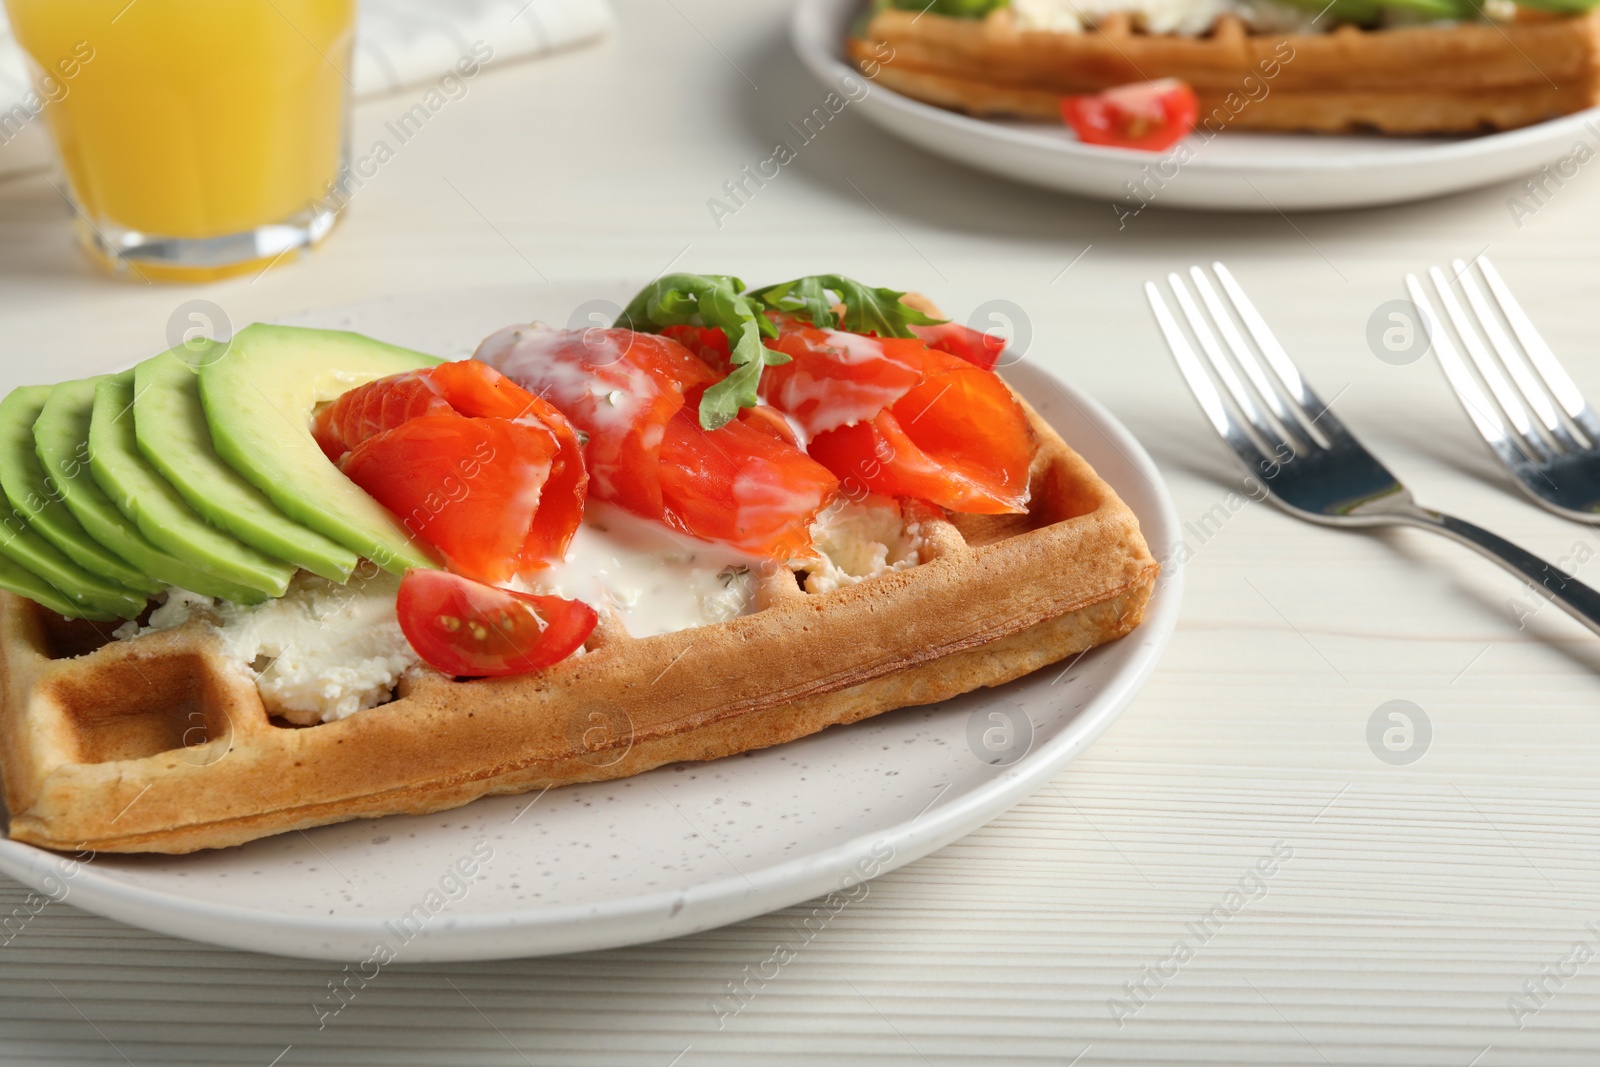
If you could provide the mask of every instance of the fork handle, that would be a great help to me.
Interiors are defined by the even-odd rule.
[[[1516,545],[1476,525],[1430,509],[1413,505],[1395,513],[1394,517],[1407,524],[1431,530],[1478,551],[1525,581],[1593,632],[1600,634],[1600,592]]]

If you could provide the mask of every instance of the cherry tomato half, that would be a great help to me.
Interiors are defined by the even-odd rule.
[[[1198,100],[1193,89],[1181,80],[1168,78],[1116,87],[1096,94],[1064,97],[1061,103],[1062,116],[1084,143],[1150,151],[1162,151],[1177,143],[1194,128],[1199,109]]]
[[[470,677],[506,676],[537,670],[561,661],[578,649],[593,631],[599,618],[593,608],[579,601],[500,589],[450,572],[421,568],[408,570],[403,577],[396,602],[400,625],[411,646],[426,663],[446,674]]]

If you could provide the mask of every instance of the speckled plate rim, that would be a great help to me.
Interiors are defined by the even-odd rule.
[[[1077,423],[1057,428],[1089,459],[1136,513],[1147,541],[1164,568],[1139,629],[1105,651],[1121,651],[1114,662],[1091,659],[1082,668],[1107,672],[1092,696],[1063,730],[984,783],[934,800],[921,814],[792,859],[676,889],[582,905],[564,905],[463,915],[441,914],[405,951],[406,962],[484,960],[549,955],[633,945],[715,928],[841,890],[920,858],[982,826],[1040,788],[1103,733],[1149,679],[1176,625],[1183,580],[1180,555],[1169,550],[1179,541],[1179,522],[1172,498],[1152,459],[1135,437],[1099,403],[1037,366],[1021,365],[1004,372],[1015,387],[1037,405],[1050,390],[1076,410]],[[70,903],[109,918],[181,938],[276,955],[343,961],[363,960],[384,936],[383,918],[287,914],[207,902],[132,885],[85,862],[71,875]],[[0,839],[0,871],[46,895],[60,890],[63,855],[13,841]],[[299,321],[323,319],[339,308],[296,317]],[[182,864],[184,857],[156,858],[150,862]],[[1120,456],[1121,463],[1094,458],[1097,453]]]

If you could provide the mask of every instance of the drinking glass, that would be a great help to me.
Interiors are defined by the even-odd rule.
[[[348,111],[356,0],[5,0],[15,35],[32,62],[36,97],[56,143],[80,241],[91,256],[109,268],[147,278],[193,281],[258,271],[309,249],[330,232],[337,218],[348,155]]]

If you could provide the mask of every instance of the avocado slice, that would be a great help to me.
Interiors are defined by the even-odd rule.
[[[20,511],[10,509],[0,522],[0,553],[16,566],[31,573],[37,581],[54,590],[58,604],[66,606],[49,605],[64,615],[106,620],[136,617],[143,609],[148,598],[79,566],[33,529]]]
[[[204,521],[141,455],[136,444],[133,371],[125,372],[104,377],[97,381],[89,431],[89,468],[94,479],[124,514],[131,518],[144,536],[167,552],[190,559],[227,580],[275,597],[283,595],[295,568],[253,549]]]
[[[396,574],[410,567],[439,567],[430,550],[411,536],[395,517],[346,477],[326,458],[310,432],[311,416],[315,407],[371,380],[436,364],[439,359],[349,332],[254,324],[234,335],[222,357],[204,363],[199,372],[200,393],[216,451],[226,463],[266,494],[284,513]]]
[[[89,433],[95,389],[99,377],[61,383],[54,388],[33,427],[36,455],[45,469],[51,472],[64,503],[89,535],[163,585],[177,586],[196,593],[241,602],[259,602],[265,598],[260,591],[227,581],[188,561],[169,554],[150,542],[99,487],[88,467]]]
[[[140,452],[203,518],[256,549],[341,584],[348,580],[358,561],[356,553],[287,517],[257,488],[224,463],[215,452],[200,396],[198,377],[199,368],[225,351],[224,347],[208,340],[204,346],[181,346],[140,363],[134,369],[134,427]]]
[[[164,588],[90,536],[62,501],[59,486],[40,462],[35,451],[33,427],[54,386],[27,386],[15,389],[0,401],[0,488],[13,507],[25,516],[33,528],[81,567],[138,593],[153,594]]]
[[[66,617],[86,617],[110,622],[113,617],[99,612],[87,612],[64,596],[61,591],[32,572],[0,554],[0,588],[21,596]]]
[[[137,617],[143,610],[148,599],[80,568],[31,529],[19,525],[21,520],[13,516],[4,523],[5,531],[0,536],[0,551],[6,570],[24,572],[38,591],[50,591],[48,600],[18,588],[12,589],[70,618],[78,617],[106,621]]]

